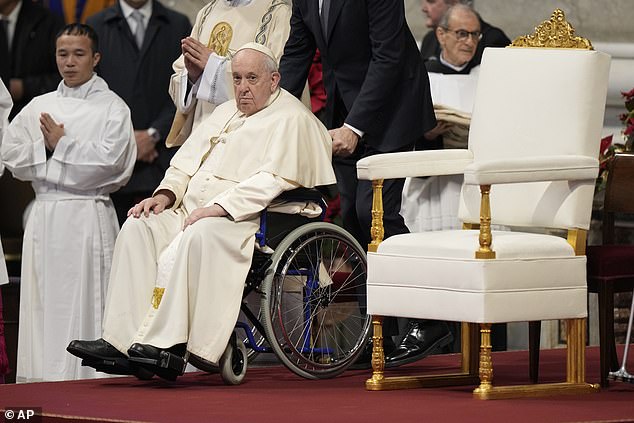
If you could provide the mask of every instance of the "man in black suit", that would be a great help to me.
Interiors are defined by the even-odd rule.
[[[301,95],[316,48],[320,49],[327,100],[325,119],[333,140],[333,162],[341,194],[344,227],[352,233],[362,245],[367,245],[370,237],[371,185],[369,181],[358,181],[356,175],[356,163],[360,158],[379,153],[412,150],[416,142],[423,140],[423,134],[435,126],[435,122],[427,75],[418,55],[414,39],[406,23],[403,2],[398,0],[350,0],[346,1],[326,0],[297,0],[292,3],[291,31],[280,64],[282,78],[281,85],[297,97]],[[385,230],[386,236],[407,232],[399,211],[403,180],[389,180],[384,186]],[[321,28],[326,19],[326,30]]]
[[[325,120],[333,140],[333,162],[341,198],[343,225],[364,247],[370,240],[372,192],[370,181],[358,181],[356,173],[356,163],[359,159],[379,153],[395,152],[412,150],[416,144],[418,148],[430,148],[424,141],[424,133],[435,127],[436,123],[430,96],[429,82],[414,39],[406,24],[403,0],[294,0],[290,34],[280,63],[281,85],[297,97],[301,95],[316,48],[320,50],[327,98]],[[404,179],[385,180],[383,190],[385,237],[408,232],[399,212]],[[385,333],[389,336],[396,326],[389,328],[386,321]]]
[[[10,93],[14,104],[9,117],[10,120],[27,104],[36,96],[55,90],[59,84],[60,78],[55,59],[55,41],[57,33],[63,26],[63,22],[48,10],[30,1],[14,0],[0,0],[0,77]]]
[[[169,81],[173,72],[172,63],[181,54],[181,40],[191,33],[191,24],[186,16],[167,8],[155,0],[119,0],[115,5],[88,18],[87,24],[93,27],[98,34],[102,56],[97,72],[130,107],[137,145],[137,160],[133,174],[128,184],[112,195],[120,224],[125,220],[129,209],[141,199],[149,197],[162,178],[174,153],[174,149],[168,150],[164,143],[173,119],[175,108],[168,92]]]
[[[422,41],[420,51],[424,62],[432,60],[440,55],[441,49],[436,33],[436,30],[442,17],[451,6],[459,3],[471,5],[472,0],[421,0],[422,10],[427,17],[426,26],[431,30],[426,33]],[[504,47],[510,44],[510,40],[502,30],[487,23],[480,18],[480,31],[482,36],[478,44],[475,54],[470,62],[470,67],[476,66],[480,64],[483,51],[485,47]]]

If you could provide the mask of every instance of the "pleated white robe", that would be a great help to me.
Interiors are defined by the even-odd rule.
[[[23,247],[21,278],[20,321],[18,341],[17,382],[68,380],[97,377],[97,373],[89,368],[80,366],[80,361],[64,350],[72,339],[93,339],[101,336],[101,324],[113,248],[118,228],[116,216],[109,194],[125,184],[130,176],[136,160],[136,147],[128,106],[95,74],[91,79],[80,87],[69,88],[62,81],[56,91],[37,97],[18,114],[9,126],[1,148],[3,161],[16,178],[32,182],[36,197],[26,224]],[[51,157],[47,159],[39,119],[41,112],[48,112],[57,123],[63,123],[65,132]]]

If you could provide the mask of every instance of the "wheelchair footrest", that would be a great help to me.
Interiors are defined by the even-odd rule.
[[[186,358],[180,356],[166,351],[161,351],[158,359],[154,359],[142,357],[130,357],[129,361],[135,365],[147,370],[151,371],[161,378],[171,381],[174,381],[179,376],[183,374],[187,363]]]
[[[135,375],[135,368],[131,365],[127,359],[101,360],[84,359],[80,362],[82,366],[90,367],[100,372],[117,375]]]

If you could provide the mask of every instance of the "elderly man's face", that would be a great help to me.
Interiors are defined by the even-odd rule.
[[[69,87],[74,87],[82,85],[92,77],[94,68],[100,60],[100,54],[92,51],[92,44],[91,39],[84,35],[72,35],[64,34],[59,37],[56,42],[56,60],[58,69],[65,83]]]
[[[267,56],[257,50],[246,49],[238,52],[232,60],[232,70],[235,100],[239,110],[246,115],[249,116],[263,109],[267,103],[271,95],[277,90],[280,78],[280,74],[267,69],[266,62]]]
[[[421,7],[422,11],[426,16],[426,21],[425,23],[428,28],[435,28],[438,24],[442,17],[449,7],[451,5],[456,1],[452,0],[421,0]]]
[[[459,9],[454,10],[449,20],[448,28],[437,28],[436,32],[442,51],[442,55],[445,60],[455,66],[462,66],[471,60],[475,54],[480,34],[480,25],[478,17],[466,10]]]

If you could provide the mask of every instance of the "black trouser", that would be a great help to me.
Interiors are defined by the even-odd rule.
[[[359,159],[381,153],[379,151],[366,144],[362,138],[351,156],[345,157],[333,157],[333,165],[337,180],[337,187],[340,197],[343,226],[361,245],[365,250],[371,240],[370,230],[371,226],[372,192],[372,181],[358,180],[356,165]],[[383,221],[385,238],[394,235],[409,232],[400,213],[401,200],[404,178],[385,180],[383,186],[383,204],[384,212]],[[336,92],[332,128],[337,128],[343,125],[347,116],[347,110],[340,96]],[[385,336],[393,336],[398,334],[398,326],[396,318],[386,317],[383,324],[383,332]],[[415,139],[411,144],[395,151],[411,151],[414,147]]]
[[[361,143],[357,148],[353,155],[345,158],[337,157],[333,159],[334,168],[337,179],[337,186],[340,196],[342,216],[344,228],[366,249],[371,239],[370,231],[371,225],[372,194],[372,181],[358,180],[357,175],[356,164],[359,159],[380,153],[374,149]],[[383,186],[383,202],[384,212],[383,221],[385,238],[390,236],[409,232],[400,213],[401,201],[404,178],[385,180]],[[395,318],[385,318],[383,326],[385,336],[393,336],[398,334],[398,326]],[[398,151],[409,151],[412,147],[408,147]]]

